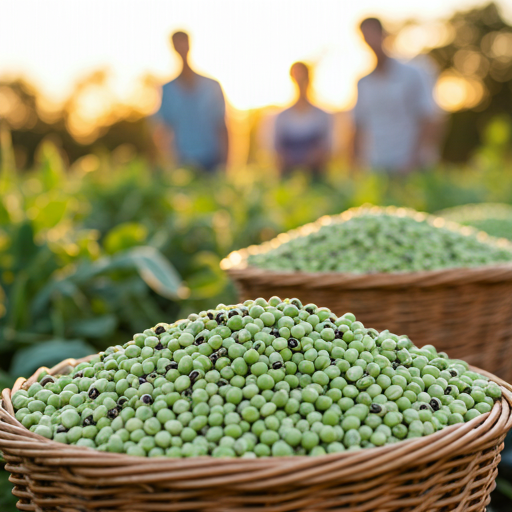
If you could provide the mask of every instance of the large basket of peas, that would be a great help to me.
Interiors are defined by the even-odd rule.
[[[472,227],[464,226],[436,217],[402,208],[361,207],[349,210],[338,216],[324,217],[313,223],[283,234],[266,243],[231,253],[221,264],[237,285],[240,301],[255,296],[295,296],[306,302],[324,304],[337,313],[351,311],[366,324],[400,333],[407,333],[418,345],[435,344],[439,349],[493,373],[507,381],[512,382],[512,246],[508,240],[493,238]]]
[[[418,349],[408,337],[364,327],[351,313],[339,317],[327,309],[272,297],[201,312],[172,324],[160,324],[134,336],[132,340],[80,361],[68,360],[51,369],[41,369],[28,380],[19,379],[12,390],[3,390],[0,411],[0,449],[6,459],[20,510],[40,512],[140,512],[181,511],[248,512],[259,509],[271,512],[337,510],[352,512],[484,512],[493,488],[505,435],[512,425],[512,396],[508,383],[437,351],[432,345]]]

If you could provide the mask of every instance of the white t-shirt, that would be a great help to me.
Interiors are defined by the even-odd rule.
[[[375,169],[396,170],[406,166],[409,162],[416,143],[422,120],[433,115],[436,107],[431,92],[416,67],[389,58],[384,72],[374,71],[360,80],[358,84],[358,100],[353,112],[355,123],[363,132],[363,152],[369,164]]]

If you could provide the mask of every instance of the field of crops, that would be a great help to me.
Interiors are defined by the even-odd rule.
[[[482,153],[474,163],[464,168],[442,168],[391,180],[380,174],[351,175],[334,171],[321,183],[299,173],[280,182],[270,170],[241,169],[226,176],[199,176],[187,170],[166,170],[151,168],[145,161],[137,160],[121,163],[106,155],[92,171],[87,157],[66,169],[55,147],[48,143],[40,149],[38,163],[32,171],[21,174],[13,170],[4,154],[0,179],[0,388],[11,384],[15,376],[28,376],[41,365],[52,365],[66,357],[81,357],[118,342],[125,342],[132,334],[160,321],[171,321],[220,302],[235,302],[235,290],[219,268],[219,261],[232,250],[270,239],[280,232],[363,203],[403,205],[430,212],[468,203],[495,202],[512,204],[512,166]],[[0,483],[0,511],[14,511],[9,485],[3,477]],[[507,493],[507,483],[503,481],[500,488]]]

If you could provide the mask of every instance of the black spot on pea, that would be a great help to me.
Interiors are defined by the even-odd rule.
[[[236,310],[230,310],[228,314],[229,319],[230,318],[234,316],[239,315],[239,312]]]
[[[96,422],[94,420],[92,415],[91,415],[87,417],[83,420],[83,425],[86,426],[92,426],[96,425]]]
[[[194,370],[190,372],[189,377],[192,382],[194,382],[199,376],[199,372],[196,370]]]
[[[343,332],[339,330],[335,330],[335,339],[342,339],[343,335]]]
[[[165,332],[165,328],[162,326],[160,325],[156,327],[155,332],[158,336],[159,335]]]
[[[158,374],[156,373],[152,373],[146,377],[146,381],[152,384],[158,377]]]
[[[73,377],[73,379],[80,378],[84,377],[83,376],[83,372],[81,371],[77,372]]]
[[[463,391],[463,393],[470,394],[471,394],[472,390],[472,388],[468,386],[469,387],[466,387]]]
[[[431,408],[435,411],[438,411],[440,408],[440,404],[441,402],[437,399],[433,398],[430,402],[430,404]]]
[[[210,312],[208,312],[207,315],[210,320],[213,320],[214,319],[214,315]]]
[[[172,361],[165,367],[166,371],[172,370],[173,369],[177,369],[178,367],[178,363],[176,361]]]
[[[372,404],[371,405],[369,411],[371,413],[377,414],[381,412],[382,411],[382,407],[378,404],[374,404],[376,403]]]
[[[155,350],[163,350],[164,348],[163,344],[160,342],[155,346]]]
[[[114,419],[119,415],[119,411],[116,406],[116,408],[110,409],[107,413],[107,417],[110,419]]]
[[[100,394],[100,392],[95,388],[91,388],[89,391],[88,395],[90,399],[95,400]]]
[[[142,376],[140,377],[139,378],[139,384],[142,384],[146,382],[146,378]]]
[[[123,407],[128,401],[129,400],[125,397],[120,397],[117,402],[117,404],[119,407]]]
[[[195,345],[197,346],[203,344],[205,340],[204,336],[199,336],[195,339],[194,344]]]
[[[276,361],[272,364],[272,368],[275,370],[282,368],[283,365],[281,361]]]
[[[54,383],[55,381],[55,380],[52,376],[48,375],[47,375],[40,381],[40,385],[44,387],[46,384],[50,383]]]
[[[292,349],[298,347],[299,343],[297,339],[293,338],[289,338],[288,341],[288,347]]]
[[[452,387],[451,386],[447,386],[444,392],[445,395],[450,395],[452,390]]]
[[[153,403],[153,399],[151,395],[147,394],[145,394],[141,396],[141,401],[146,404],[149,405],[150,405]]]

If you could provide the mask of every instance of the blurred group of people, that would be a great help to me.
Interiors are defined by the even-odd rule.
[[[432,164],[437,159],[441,133],[440,112],[433,98],[433,84],[424,71],[412,64],[402,62],[388,55],[384,47],[385,32],[378,18],[367,18],[360,23],[361,35],[377,59],[375,69],[359,81],[357,102],[353,111],[353,140],[350,158],[353,169],[366,167],[390,173],[403,173]],[[175,79],[163,86],[161,106],[156,116],[158,137],[168,147],[173,146],[179,164],[209,171],[225,167],[227,161],[229,140],[225,117],[225,99],[219,82],[194,72],[189,63],[189,36],[180,30],[171,36],[173,48],[182,60],[181,72]],[[273,144],[280,170],[284,174],[299,168],[318,175],[323,172],[332,154],[333,142],[333,115],[313,104],[310,94],[310,69],[304,62],[296,62],[291,66],[290,75],[296,86],[297,96],[292,106],[279,113],[276,118]]]

